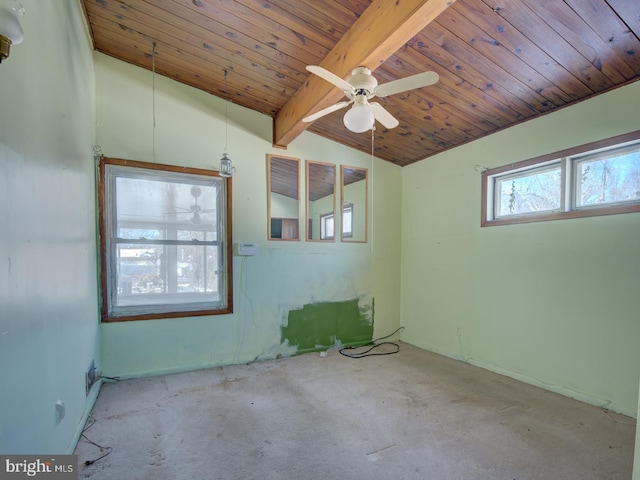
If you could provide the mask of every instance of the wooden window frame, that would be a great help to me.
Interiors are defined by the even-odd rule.
[[[153,306],[149,306],[149,311],[145,313],[117,316],[110,313],[108,293],[108,264],[110,260],[107,250],[107,235],[109,235],[106,215],[107,209],[105,192],[106,184],[106,171],[107,165],[121,166],[174,173],[189,174],[222,178],[217,171],[197,168],[174,166],[122,159],[102,157],[99,162],[97,187],[98,199],[99,245],[100,263],[101,311],[102,323],[173,318],[228,314],[233,313],[233,260],[232,237],[232,178],[223,178],[225,185],[225,231],[223,236],[226,243],[223,250],[226,281],[226,307],[219,309],[181,310],[178,303],[175,311],[153,312]]]
[[[640,140],[640,130],[636,131],[583,145],[540,156],[511,164],[489,169],[482,172],[481,179],[481,227],[508,225],[566,219],[640,212],[640,202],[626,204],[606,205],[567,209],[559,212],[550,212],[492,219],[489,211],[493,206],[494,201],[491,197],[491,187],[489,183],[497,176],[508,173],[529,168],[534,168],[555,161],[605,148],[613,147],[627,143]],[[574,191],[568,190],[571,178],[565,180],[563,187],[566,195],[573,196]]]

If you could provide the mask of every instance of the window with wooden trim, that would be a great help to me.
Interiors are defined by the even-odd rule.
[[[231,313],[233,309],[232,299],[231,204],[231,179],[220,177],[217,171],[153,164],[119,159],[101,158],[98,191],[99,196],[102,307],[102,321],[124,321]]]
[[[342,234],[343,238],[353,238],[353,203],[344,203],[342,211]]]
[[[484,171],[482,175],[482,199],[481,226],[487,226],[635,212],[640,212],[640,131],[628,134],[505,166]]]
[[[335,217],[333,213],[320,214],[320,239],[325,240],[334,239],[334,233]]]

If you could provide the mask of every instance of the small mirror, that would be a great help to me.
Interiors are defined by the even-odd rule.
[[[309,241],[316,241],[331,242],[335,241],[336,222],[335,215],[335,190],[336,166],[332,164],[306,160],[306,189],[307,193],[306,210],[306,239]]]
[[[355,242],[366,243],[368,230],[368,169],[355,167],[341,166],[341,194],[342,216],[341,241],[346,242]]]
[[[292,241],[299,240],[299,159],[272,155],[267,155],[268,206],[268,240],[287,240]]]

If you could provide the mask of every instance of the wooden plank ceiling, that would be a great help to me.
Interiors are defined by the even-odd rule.
[[[364,65],[371,69],[380,84],[425,71],[435,71],[440,77],[438,84],[376,100],[401,122],[398,127],[388,130],[376,122],[374,155],[402,167],[451,148],[640,79],[640,2],[633,0],[406,0],[394,2],[383,0],[83,0],[96,51],[151,70],[154,46],[156,72],[274,118],[274,144],[285,146],[305,129],[370,154],[372,133],[352,134],[342,123],[345,108],[306,125],[300,119],[345,98],[339,89],[306,71],[305,65],[321,65],[345,79],[354,67]]]

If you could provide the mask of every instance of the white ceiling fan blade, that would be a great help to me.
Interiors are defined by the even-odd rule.
[[[335,104],[308,116],[302,119],[302,121],[308,123],[317,120],[317,119],[340,109],[345,107],[353,101],[344,101]]]
[[[322,67],[315,65],[310,65],[305,68],[309,71],[320,77],[344,91],[347,96],[355,91],[354,87],[345,80],[341,78],[329,71]]]
[[[399,125],[399,121],[388,112],[383,106],[376,102],[374,102],[369,104],[371,112],[376,120],[382,124],[385,128],[390,129],[397,127]]]
[[[439,79],[438,74],[432,71],[428,72],[425,72],[407,77],[402,79],[396,80],[380,85],[374,90],[374,94],[379,97],[384,97],[402,92],[427,86],[435,84]]]

